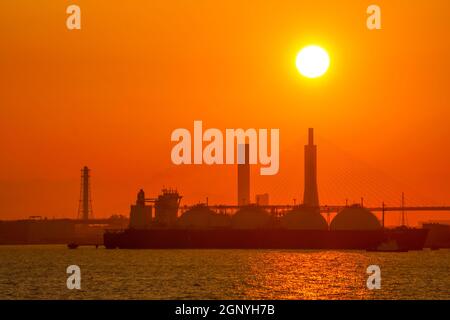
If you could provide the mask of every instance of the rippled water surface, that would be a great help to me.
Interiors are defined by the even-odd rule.
[[[70,251],[64,246],[0,246],[0,299],[7,299],[450,299],[450,250],[444,250],[401,253],[371,253],[360,251],[308,251],[276,250],[107,250],[102,248],[82,247]],[[81,290],[68,290],[66,286],[66,268],[70,265],[78,265],[81,269]],[[373,264],[381,266],[381,290],[368,290],[366,286],[367,275],[366,267]]]

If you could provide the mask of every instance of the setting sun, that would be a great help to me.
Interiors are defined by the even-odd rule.
[[[304,48],[298,53],[296,60],[296,66],[299,72],[304,76],[310,78],[316,78],[322,76],[328,69],[330,62],[329,56],[327,52],[319,46],[312,45]]]

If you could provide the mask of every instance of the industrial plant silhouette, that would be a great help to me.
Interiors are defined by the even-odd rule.
[[[404,215],[406,211],[450,211],[449,206],[405,206],[404,202],[399,206],[387,206],[382,203],[377,207],[365,207],[362,202],[358,204],[332,205],[320,204],[317,177],[317,147],[314,143],[314,131],[311,127],[308,132],[308,141],[304,148],[304,180],[303,203],[298,205],[276,204],[269,204],[268,194],[256,195],[256,203],[251,202],[251,181],[248,144],[238,145],[238,156],[245,156],[245,160],[237,165],[237,181],[236,204],[212,205],[207,203],[190,206],[180,206],[182,197],[176,189],[165,188],[157,197],[146,197],[144,190],[138,192],[136,202],[131,206],[129,218],[121,216],[114,216],[108,219],[93,218],[90,178],[90,169],[86,166],[82,168],[78,219],[33,219],[0,223],[1,238],[0,243],[68,243],[98,244],[103,242],[107,248],[265,248],[368,249],[373,250],[386,241],[395,241],[398,250],[422,249],[426,240],[428,229],[406,228]],[[403,212],[402,228],[392,229],[385,228],[385,212]],[[381,212],[381,220],[376,217],[374,212]]]
[[[274,248],[355,249],[378,250],[388,242],[395,245],[388,250],[406,251],[423,249],[429,230],[409,228],[386,229],[384,225],[384,215],[386,211],[400,209],[383,205],[379,208],[366,208],[361,204],[338,206],[320,205],[317,180],[317,147],[314,143],[314,130],[310,128],[308,134],[308,144],[304,147],[305,163],[303,204],[299,205],[270,205],[250,202],[250,169],[248,144],[238,145],[238,155],[245,154],[245,161],[237,165],[237,200],[235,205],[215,205],[201,204],[183,207],[180,217],[178,214],[181,198],[177,190],[163,189],[162,194],[155,198],[146,198],[143,190],[139,191],[136,202],[131,207],[129,229],[108,231],[104,234],[104,243],[107,248]],[[381,223],[372,211],[382,211]],[[330,224],[329,212],[338,212]],[[429,210],[429,207],[409,208],[419,210]],[[433,210],[449,210],[450,208],[437,208]],[[327,221],[322,214],[327,213]]]
[[[304,147],[304,180],[303,203],[299,205],[268,205],[268,194],[264,201],[260,201],[265,195],[257,195],[257,203],[251,203],[251,182],[249,156],[249,144],[238,145],[238,156],[243,153],[245,161],[237,165],[237,193],[236,204],[224,205],[214,205],[202,204],[191,206],[186,206],[179,208],[181,197],[175,189],[164,189],[161,195],[157,198],[145,199],[144,191],[140,190],[136,204],[131,207],[130,224],[134,228],[154,226],[168,226],[173,225],[197,227],[220,226],[228,225],[223,216],[230,217],[228,224],[238,228],[248,224],[254,224],[254,227],[262,227],[274,223],[273,218],[277,219],[281,226],[289,229],[322,230],[330,228],[335,229],[379,229],[384,227],[384,213],[388,211],[418,211],[425,210],[438,211],[450,209],[450,207],[436,207],[432,206],[412,207],[405,207],[403,202],[402,207],[388,207],[382,204],[378,207],[365,208],[362,203],[350,205],[320,205],[317,177],[317,147],[314,143],[314,128],[308,128],[308,142]],[[329,214],[335,212],[340,213],[330,223]],[[381,221],[372,213],[377,211],[382,213]],[[328,221],[321,215],[328,214]],[[153,206],[146,204],[153,202]],[[179,212],[181,215],[178,220]]]

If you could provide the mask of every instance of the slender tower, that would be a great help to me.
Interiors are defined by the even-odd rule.
[[[238,198],[237,200],[238,206],[244,206],[250,204],[250,175],[249,152],[249,144],[239,144],[237,152],[238,166]]]
[[[305,164],[304,171],[304,193],[303,204],[310,207],[314,207],[318,209],[319,205],[318,189],[317,182],[317,148],[314,144],[314,133],[313,128],[309,128],[308,135],[308,145],[305,145],[304,152],[304,160]]]
[[[90,170],[86,165],[81,171],[81,179],[80,196],[78,212],[78,218],[83,220],[87,220],[92,218],[93,214],[92,207],[92,202],[90,188]]]

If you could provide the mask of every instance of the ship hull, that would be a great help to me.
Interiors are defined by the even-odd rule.
[[[106,248],[139,249],[341,249],[364,250],[372,249],[389,240],[395,240],[400,248],[407,250],[422,250],[428,233],[426,229],[389,230],[375,230],[371,231],[355,230],[337,230],[333,231],[269,229],[245,230],[231,229],[204,230],[184,229],[151,229],[141,230],[130,229],[119,232],[105,232],[104,237],[104,244]]]

